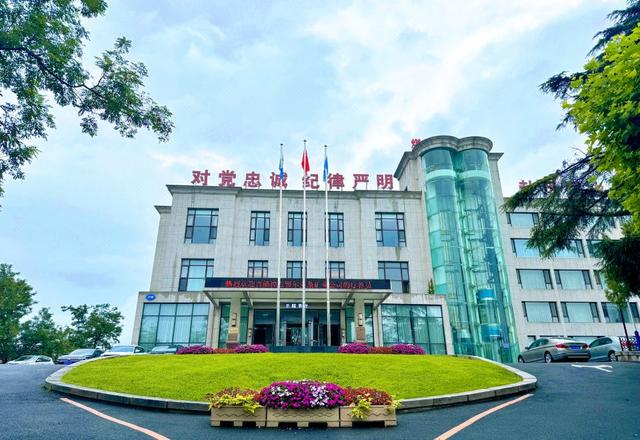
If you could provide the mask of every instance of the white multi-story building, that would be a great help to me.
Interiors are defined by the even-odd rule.
[[[329,191],[329,302],[325,282],[325,192],[307,190],[306,300],[302,302],[303,191],[284,189],[281,220],[278,190],[196,185],[168,185],[172,198],[172,206],[157,206],[160,222],[150,289],[139,293],[133,341],[146,347],[167,343],[221,346],[242,343],[263,343],[275,350],[325,350],[353,340],[382,346],[401,342],[421,344],[430,353],[470,353],[504,361],[514,361],[520,348],[539,336],[563,335],[585,338],[622,333],[619,313],[606,302],[597,267],[586,240],[577,241],[575,249],[550,260],[542,260],[525,244],[536,213],[501,213],[503,199],[498,170],[499,153],[491,153],[492,142],[482,137],[457,138],[439,135],[422,141],[403,155],[395,173],[399,190]],[[637,303],[630,304],[629,316],[638,322]],[[280,221],[283,235],[278,247]]]

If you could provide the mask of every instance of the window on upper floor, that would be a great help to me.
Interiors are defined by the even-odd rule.
[[[587,246],[589,254],[592,258],[600,258],[600,255],[598,247],[602,240],[591,239],[587,239]]]
[[[535,248],[528,248],[528,239],[516,238],[512,238],[511,241],[512,246],[512,250],[515,255],[519,257],[539,257],[540,255],[539,249]]]
[[[510,225],[516,228],[529,228],[534,226],[538,224],[539,218],[539,213],[519,212],[511,212],[507,214],[507,220]]]
[[[553,289],[550,270],[546,269],[516,269],[518,282],[523,289]]]
[[[303,236],[303,212],[288,212],[288,219],[287,240],[289,246],[302,246]]]
[[[329,213],[329,246],[335,248],[344,246],[344,213]]]
[[[378,246],[395,247],[406,246],[406,240],[404,216],[404,213],[383,213],[377,212],[375,215],[376,239]]]
[[[258,211],[251,211],[250,232],[250,244],[258,246],[268,246],[270,238],[270,212]]]
[[[214,243],[217,237],[218,217],[218,209],[203,209],[189,208],[187,214],[187,219],[185,233],[185,243]]]
[[[247,278],[268,278],[268,261],[264,260],[249,260],[248,263]]]
[[[555,270],[555,278],[556,284],[559,289],[570,290],[591,289],[593,288],[590,276],[588,270]]]
[[[618,306],[612,303],[608,302],[602,302],[601,305],[602,305],[603,313],[605,318],[605,322],[610,323],[622,323],[622,314]],[[630,322],[628,310],[626,307],[623,311],[624,315],[624,321],[628,323]]]
[[[410,293],[409,279],[408,262],[386,261],[378,261],[378,278],[390,281],[392,293]]]
[[[635,322],[637,323],[640,322],[640,314],[638,308],[638,304],[634,302],[635,303],[628,303],[634,323]]]
[[[574,239],[571,243],[569,248],[567,249],[560,250],[555,253],[554,257],[559,258],[581,258],[585,257],[584,249],[583,245],[582,240],[578,239]]]
[[[182,262],[179,283],[179,291],[203,291],[205,284],[205,279],[208,278],[213,277],[214,269],[214,259],[183,259]]]
[[[302,261],[287,261],[287,269],[286,278],[299,279],[303,278],[302,277],[302,268],[303,266]]]
[[[523,307],[524,317],[530,322],[548,323],[559,322],[557,307],[556,302],[523,302]]]
[[[566,322],[575,323],[583,323],[600,322],[600,319],[596,302],[561,302],[562,309],[564,318]]]
[[[606,279],[603,274],[602,271],[598,270],[594,270],[594,276],[597,287],[601,289],[605,289],[608,287],[607,284]]]
[[[345,262],[341,261],[329,261],[329,279],[345,279]]]

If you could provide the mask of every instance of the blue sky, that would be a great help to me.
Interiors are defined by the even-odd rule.
[[[331,168],[346,175],[355,172],[392,173],[412,138],[446,134],[457,136],[484,135],[494,141],[494,151],[505,152],[500,165],[504,193],[514,193],[519,179],[534,179],[555,169],[583,144],[581,138],[569,129],[555,131],[561,116],[560,104],[538,91],[538,85],[555,72],[579,69],[593,44],[591,37],[606,26],[606,13],[624,6],[624,0],[529,0],[349,2],[269,2],[113,1],[105,16],[86,22],[92,38],[85,51],[87,62],[122,35],[133,40],[132,58],[144,62],[149,69],[148,92],[173,111],[176,128],[169,144],[159,144],[153,135],[141,132],[135,140],[124,139],[104,124],[95,139],[81,134],[76,114],[70,109],[55,109],[57,127],[46,140],[37,143],[42,153],[26,170],[25,181],[7,181],[0,216],[0,261],[12,264],[37,290],[38,307],[51,306],[59,323],[69,323],[60,305],[107,302],[119,306],[127,316],[122,341],[130,340],[137,291],[148,290],[159,217],[152,205],[171,203],[165,184],[189,184],[191,170],[208,168],[215,175],[223,169],[261,172],[263,186],[278,163],[278,144],[285,143],[286,162],[298,167],[302,139],[309,139],[311,166],[321,173],[323,144],[329,144]]]

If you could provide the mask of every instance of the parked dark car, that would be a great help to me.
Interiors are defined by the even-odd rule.
[[[84,348],[80,349],[77,349],[70,353],[66,355],[60,356],[56,361],[57,364],[63,364],[67,365],[83,360],[99,357],[103,352],[102,350],[95,348]]]
[[[175,354],[178,349],[183,347],[183,345],[175,344],[177,345],[163,345],[157,346],[152,348],[149,354]]]
[[[562,338],[539,338],[521,352],[518,358],[518,362],[541,362],[550,363],[565,360],[584,361],[588,361],[591,356],[587,344],[572,339]]]

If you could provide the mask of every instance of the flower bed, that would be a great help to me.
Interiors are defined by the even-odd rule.
[[[397,422],[395,411],[399,404],[389,393],[371,388],[343,388],[336,384],[309,380],[275,382],[262,389],[259,393],[253,390],[234,388],[227,388],[213,394],[208,394],[204,397],[210,402],[212,426],[218,426],[225,421],[241,427],[245,422],[251,422],[258,426],[277,427],[282,423],[294,423],[299,427],[307,427],[311,423],[326,423],[327,427],[350,427],[354,422],[369,421],[382,423],[386,426],[395,426]]]
[[[372,347],[366,344],[357,342],[355,343],[350,343],[340,346],[338,350],[339,353],[356,354],[426,354],[425,350],[420,346],[413,344],[396,344],[389,347]]]
[[[185,354],[212,354],[255,353],[262,353],[269,352],[269,350],[266,346],[259,344],[254,344],[252,345],[240,345],[234,348],[214,348],[202,345],[183,347],[177,350],[176,353],[180,355]]]

